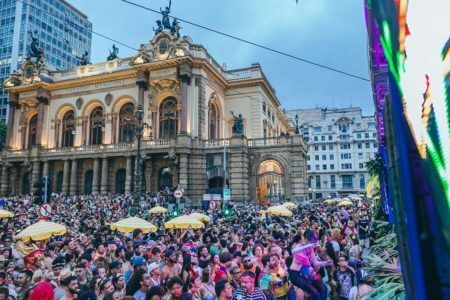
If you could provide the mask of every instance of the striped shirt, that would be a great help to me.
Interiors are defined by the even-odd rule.
[[[255,287],[254,291],[251,293],[244,293],[243,289],[241,288],[236,289],[233,296],[232,300],[267,300],[267,298],[266,296],[260,288]]]

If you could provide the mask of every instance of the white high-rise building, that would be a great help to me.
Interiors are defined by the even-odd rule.
[[[299,130],[308,146],[307,165],[309,198],[325,198],[331,196],[343,196],[353,193],[363,193],[370,178],[365,163],[374,157],[378,149],[374,116],[363,116],[361,108],[346,108],[340,109],[316,108],[293,110],[286,113],[293,121],[298,115],[298,122]]]

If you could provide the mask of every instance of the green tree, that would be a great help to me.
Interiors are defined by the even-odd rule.
[[[365,163],[367,169],[369,173],[372,177],[376,175],[378,175],[382,172],[384,165],[384,163],[380,153],[376,153],[374,158],[370,160]]]
[[[2,121],[0,121],[0,149],[4,149],[6,146],[6,141],[7,129],[7,125]]]

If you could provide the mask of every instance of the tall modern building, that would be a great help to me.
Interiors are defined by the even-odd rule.
[[[308,146],[307,165],[309,198],[319,198],[331,196],[342,196],[353,193],[361,193],[365,191],[366,184],[370,178],[366,168],[365,163],[373,158],[378,149],[377,134],[374,117],[362,115],[361,108],[348,108],[338,109],[316,108],[314,109],[301,109],[288,112],[290,116],[298,116],[299,130]]]
[[[65,69],[77,66],[79,58],[86,52],[90,54],[92,25],[87,16],[65,1],[61,0],[0,0],[0,83],[15,70],[20,70],[28,51],[28,47],[32,38],[30,32],[37,32],[40,42],[40,46],[44,51],[44,62],[49,70],[56,70]],[[8,104],[8,94],[0,85],[0,120],[6,121]]]

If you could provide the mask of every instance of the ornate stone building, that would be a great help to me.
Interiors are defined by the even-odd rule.
[[[155,193],[160,187],[181,185],[190,201],[199,202],[205,193],[220,193],[224,183],[223,158],[227,152],[227,181],[234,201],[245,201],[268,198],[302,199],[306,197],[306,148],[300,136],[293,134],[286,118],[279,109],[280,103],[272,87],[258,64],[238,70],[224,70],[201,45],[195,44],[187,36],[181,37],[172,28],[162,29],[132,57],[123,59],[111,57],[105,62],[81,66],[63,71],[50,72],[34,63],[32,59],[23,64],[22,73],[15,73],[3,83],[9,94],[9,118],[7,138],[8,149],[3,152],[1,194],[14,194],[32,192],[34,184],[44,176],[51,178],[51,191],[65,194],[133,192],[137,150],[135,134],[135,113],[138,108],[142,109],[144,122],[148,125],[144,130],[141,149],[142,159],[142,190]],[[233,126],[239,113],[243,122],[243,134],[233,134]]]

